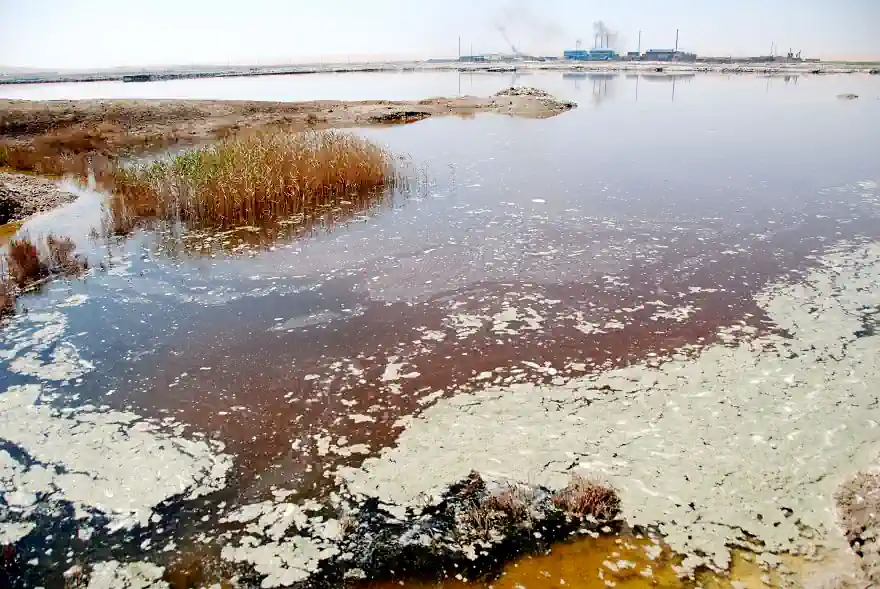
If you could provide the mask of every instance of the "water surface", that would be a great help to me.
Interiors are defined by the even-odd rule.
[[[771,329],[750,297],[767,282],[802,271],[828,246],[839,241],[876,239],[880,234],[876,131],[880,126],[880,78],[865,76],[766,78],[751,76],[622,76],[539,73],[523,76],[417,72],[179,80],[167,82],[54,84],[0,87],[1,96],[32,99],[66,98],[401,99],[460,94],[486,95],[513,83],[537,86],[579,104],[578,109],[544,121],[493,115],[435,118],[410,125],[357,131],[410,158],[412,186],[324,225],[235,251],[243,236],[192,238],[146,229],[128,238],[99,238],[101,195],[82,188],[79,202],[28,221],[22,231],[71,235],[96,268],[84,281],[56,282],[19,302],[22,309],[62,311],[68,323],[67,339],[93,368],[81,377],[57,383],[59,405],[92,403],[160,418],[170,416],[223,443],[235,458],[232,485],[187,516],[173,532],[183,538],[214,526],[198,519],[222,500],[233,504],[264,499],[272,488],[294,489],[303,497],[322,497],[335,487],[334,467],[355,466],[395,440],[405,418],[442,396],[484,385],[525,381],[562,382],[570,376],[665,356],[716,341],[718,327],[739,323],[755,331]],[[40,380],[2,364],[0,372],[10,385]],[[57,307],[73,295],[86,295],[78,306]],[[836,99],[844,91],[861,95],[857,102]],[[55,557],[44,557],[39,566],[52,568]]]

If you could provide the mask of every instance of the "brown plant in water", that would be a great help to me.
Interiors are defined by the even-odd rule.
[[[88,268],[88,263],[86,259],[75,254],[75,243],[68,237],[57,237],[50,234],[46,239],[46,244],[49,254],[47,263],[51,274],[76,275]]]
[[[230,137],[212,146],[193,150],[170,159],[134,167],[119,167],[96,176],[96,180],[114,193],[110,203],[110,226],[116,232],[127,232],[139,219],[154,218],[175,221],[179,220],[196,227],[225,228],[257,224],[301,214],[311,214],[329,205],[381,191],[396,181],[392,157],[386,150],[358,136],[334,131],[292,133],[277,129]]]
[[[41,258],[37,248],[31,240],[27,238],[14,239],[9,242],[6,258],[8,276],[19,288],[41,279],[49,274],[49,269],[47,265]]]
[[[16,300],[13,283],[6,279],[0,279],[0,318],[13,313],[15,309],[15,300]]]
[[[608,521],[617,516],[620,510],[620,500],[615,489],[608,484],[577,475],[575,475],[567,486],[553,494],[552,499],[554,505],[568,514],[581,518],[588,516],[592,516],[601,521]]]
[[[485,502],[485,506],[489,509],[503,513],[515,521],[519,522],[529,519],[530,506],[534,498],[534,491],[524,487],[515,483],[508,483],[505,488],[488,496]]]
[[[41,251],[29,237],[10,240],[6,253],[0,265],[0,317],[12,314],[15,309],[15,299],[22,290],[41,283],[59,275],[70,276],[77,275],[89,267],[87,261],[74,253],[75,245],[70,238],[50,235],[45,238],[45,252]]]
[[[488,539],[495,528],[495,521],[494,512],[485,505],[473,500],[464,510],[464,518],[470,528],[476,532],[479,537]]]

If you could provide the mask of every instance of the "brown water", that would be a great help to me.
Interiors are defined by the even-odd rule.
[[[235,460],[233,484],[216,498],[233,504],[264,499],[273,485],[320,497],[335,488],[334,467],[355,466],[394,442],[405,418],[439,398],[491,383],[560,382],[572,376],[698,348],[713,341],[719,327],[738,323],[761,332],[770,328],[750,297],[766,283],[804,270],[831,242],[878,238],[876,132],[880,125],[880,79],[863,75],[796,78],[600,76],[540,73],[517,79],[579,103],[578,110],[539,122],[499,116],[436,119],[363,133],[412,159],[412,186],[324,225],[260,240],[232,235],[219,240],[142,230],[128,239],[91,239],[89,233],[100,224],[100,196],[86,191],[77,203],[27,222],[24,231],[69,234],[101,269],[85,281],[55,284],[18,304],[33,310],[48,308],[72,294],[88,295],[87,303],[64,310],[73,344],[96,368],[79,382],[60,383],[61,404],[97,403],[154,417],[172,416],[225,443]],[[299,80],[256,78],[135,85],[151,96],[242,98],[338,98],[403,97],[463,93],[486,94],[510,84],[509,76],[422,73],[404,76],[370,78],[387,84],[357,89],[353,78],[333,77],[321,91],[297,86]],[[603,563],[617,550],[647,567],[635,538],[631,549],[607,538],[575,543],[510,566],[494,587],[550,587],[564,577],[567,586],[594,587]],[[184,536],[212,526],[199,518],[213,503],[191,506],[176,533]],[[328,438],[367,449],[349,454],[322,451],[318,439]],[[120,86],[78,84],[71,93],[116,96]],[[35,381],[0,365],[0,373],[10,385]],[[657,587],[673,586],[668,565],[656,568]],[[618,586],[650,586],[627,570]],[[860,94],[860,101],[837,101],[843,91]],[[40,98],[47,87],[23,87]]]
[[[588,537],[556,545],[548,554],[527,556],[509,564],[496,579],[487,580],[456,578],[435,582],[407,580],[368,583],[358,586],[362,589],[392,589],[402,587],[409,589],[603,589],[610,587],[625,589],[673,589],[701,587],[705,589],[753,589],[799,585],[820,566],[804,558],[788,557],[784,559],[785,574],[759,563],[753,554],[740,551],[734,552],[730,569],[723,574],[702,572],[691,578],[682,578],[678,570],[681,560],[655,539],[630,536],[601,536],[596,538]]]

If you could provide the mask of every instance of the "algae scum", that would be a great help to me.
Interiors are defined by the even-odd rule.
[[[873,151],[880,115],[880,81],[866,76],[804,78],[640,77],[534,74],[527,81],[579,106],[550,120],[526,120],[494,115],[426,120],[411,125],[359,131],[407,158],[411,181],[364,203],[344,203],[321,218],[212,234],[171,227],[144,228],[125,238],[99,237],[102,196],[77,187],[78,201],[25,223],[21,231],[69,235],[91,262],[87,277],[51,283],[18,301],[19,311],[0,330],[0,560],[0,586],[22,587],[400,586],[495,587],[865,586],[859,555],[872,551],[871,523],[840,512],[867,500],[870,490],[834,498],[850,478],[875,467],[880,446],[880,339],[880,174]],[[553,495],[578,475],[608,482],[619,491],[620,513],[608,521],[562,515]],[[394,78],[388,92],[486,94],[510,84],[510,77],[431,73]],[[837,101],[843,91],[860,94],[860,101]]]

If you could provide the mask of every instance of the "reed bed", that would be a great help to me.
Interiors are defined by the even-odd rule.
[[[282,219],[296,215],[308,215],[333,204],[383,190],[397,182],[393,157],[383,148],[359,136],[335,131],[291,133],[277,129],[226,138],[216,144],[152,163],[106,170],[95,179],[112,193],[110,204],[110,225],[115,233],[125,233],[140,219],[151,218],[183,222],[192,227],[223,229]]]

